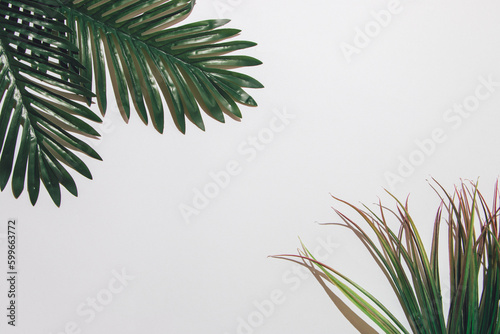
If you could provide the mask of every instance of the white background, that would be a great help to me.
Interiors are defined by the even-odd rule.
[[[236,333],[289,334],[358,333],[342,315],[314,279],[295,274],[292,263],[266,257],[274,254],[295,253],[301,239],[312,249],[329,239],[327,263],[350,275],[401,314],[387,284],[360,244],[347,230],[332,226],[321,226],[314,222],[339,222],[331,206],[343,208],[330,197],[330,193],[352,202],[370,204],[380,199],[392,206],[384,188],[389,188],[387,172],[397,174],[402,160],[419,154],[416,141],[426,141],[435,129],[441,129],[444,137],[391,191],[403,200],[410,193],[410,206],[427,245],[438,200],[426,180],[433,176],[449,190],[462,179],[480,180],[480,188],[488,196],[499,173],[500,86],[457,126],[443,118],[446,111],[474,94],[482,76],[500,82],[499,1],[402,1],[390,23],[348,62],[341,49],[344,42],[354,46],[356,32],[375,20],[370,13],[388,9],[388,1],[323,0],[310,2],[275,0],[199,0],[188,22],[211,18],[231,18],[230,27],[242,29],[239,39],[255,41],[260,45],[244,52],[263,61],[263,65],[244,71],[260,80],[267,88],[249,91],[259,104],[257,108],[244,107],[241,123],[228,119],[224,125],[205,117],[206,133],[189,123],[186,136],[179,133],[168,118],[163,136],[143,125],[135,113],[127,126],[120,118],[114,105],[110,105],[101,142],[95,146],[104,162],[86,160],[94,176],[92,181],[76,176],[79,193],[78,199],[64,191],[61,208],[56,208],[43,188],[36,207],[32,207],[26,193],[15,201],[9,188],[0,194],[2,233],[9,218],[17,218],[19,244],[18,327],[12,328],[6,324],[6,280],[0,281],[1,333],[113,333],[232,334]],[[210,173],[221,173],[230,161],[237,161],[241,171],[202,209],[186,221],[179,207],[192,206],[196,190],[203,191],[212,181]],[[134,277],[91,321],[77,312],[77,308],[106,289],[116,270]],[[249,144],[250,138],[269,133],[267,129],[278,111],[294,115],[251,160],[237,148]],[[257,305],[281,291],[282,297],[265,316],[259,318]],[[6,241],[0,240],[2,268],[5,268]],[[79,330],[64,331],[73,321]]]

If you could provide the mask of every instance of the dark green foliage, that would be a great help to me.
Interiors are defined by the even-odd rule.
[[[60,184],[76,197],[77,193],[75,182],[64,165],[69,166],[88,178],[93,177],[84,163],[74,152],[79,152],[100,160],[100,156],[87,144],[76,136],[75,133],[91,136],[100,136],[87,122],[101,122],[100,118],[85,106],[68,98],[68,94],[90,100],[94,94],[86,87],[87,79],[80,75],[81,65],[77,58],[78,48],[67,38],[71,31],[65,23],[65,16],[55,8],[36,2],[0,1],[0,94],[3,103],[0,113],[0,188],[4,190],[10,177],[14,196],[18,197],[22,192],[26,184],[30,199],[33,204],[37,201],[41,180],[55,203],[60,206],[61,197]],[[52,13],[52,18],[45,17],[47,12]]]
[[[82,138],[100,136],[88,122],[101,122],[100,118],[81,102],[89,104],[95,96],[104,116],[107,105],[106,69],[110,72],[119,108],[126,121],[133,105],[144,123],[151,122],[159,132],[163,132],[165,117],[165,101],[178,129],[184,133],[186,129],[186,118],[204,130],[200,108],[214,118],[224,123],[224,113],[234,118],[241,118],[241,113],[236,103],[255,106],[255,102],[242,88],[262,88],[260,83],[247,75],[230,70],[231,68],[257,65],[261,62],[248,56],[226,54],[252,46],[256,43],[241,41],[224,41],[240,33],[237,29],[220,28],[229,20],[208,20],[172,27],[190,14],[195,2],[191,0],[176,0],[66,1],[62,0],[34,1],[1,1],[0,5],[0,124],[0,186],[3,191],[11,178],[13,194],[18,198],[26,185],[32,204],[37,202],[41,180],[55,203],[60,206],[61,197],[60,184],[76,197],[76,185],[68,170],[68,166],[88,178],[93,177],[81,157],[86,155],[100,160],[99,156]]]

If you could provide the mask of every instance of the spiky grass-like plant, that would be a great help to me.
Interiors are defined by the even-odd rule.
[[[337,198],[335,199],[355,210],[368,229],[360,226],[355,221],[339,211],[335,210],[343,222],[342,225],[352,230],[368,250],[383,271],[394,291],[404,312],[410,328],[406,328],[389,309],[385,306],[373,295],[335,269],[318,261],[304,245],[298,255],[280,255],[275,257],[290,259],[299,258],[313,268],[319,269],[323,276],[342,292],[352,303],[376,324],[384,333],[453,334],[465,333],[500,334],[499,304],[500,298],[500,235],[498,220],[500,207],[498,181],[495,187],[494,196],[491,207],[477,189],[477,183],[463,183],[450,194],[438,183],[434,188],[442,201],[436,214],[430,252],[425,248],[415,223],[408,211],[408,200],[401,202],[391,195],[396,201],[396,209],[392,210],[379,203],[376,212],[365,206],[360,208]],[[447,311],[443,304],[442,280],[440,273],[439,253],[440,249],[440,231],[443,227],[447,230],[449,268],[450,305]],[[389,227],[389,220],[391,216],[396,218],[400,228],[396,231]]]

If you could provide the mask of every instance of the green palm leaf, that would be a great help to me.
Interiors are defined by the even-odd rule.
[[[239,55],[226,55],[231,52],[254,46],[250,41],[225,41],[241,32],[236,29],[220,28],[229,20],[207,20],[174,27],[172,26],[188,17],[194,5],[195,0],[148,0],[144,1],[128,0],[113,1],[91,0],[79,0],[61,7],[74,34],[74,43],[79,46],[81,63],[87,68],[83,73],[87,80],[86,87],[90,90],[93,75],[95,77],[97,100],[103,114],[107,107],[105,69],[107,64],[110,71],[119,108],[127,121],[133,104],[144,124],[150,121],[161,134],[164,128],[164,98],[178,129],[184,133],[186,129],[186,117],[200,128],[205,129],[200,108],[220,122],[224,122],[224,113],[237,118],[242,118],[237,103],[256,107],[256,101],[242,89],[263,87],[258,81],[247,75],[230,70],[236,67],[243,67],[261,64],[256,58]]]
[[[55,204],[59,206],[61,199],[60,184],[76,197],[77,187],[65,164],[88,178],[92,177],[90,171],[78,155],[81,153],[97,159],[101,159],[93,149],[77,136],[100,136],[84,119],[100,123],[101,119],[88,108],[72,99],[76,97],[89,102],[94,94],[88,89],[88,79],[78,73],[84,68],[77,59],[78,48],[69,38],[71,31],[64,22],[65,18],[56,8],[46,4],[55,1],[40,2],[36,1],[0,1],[0,187],[3,192],[10,178],[14,195],[17,198],[23,191],[26,183],[31,203],[36,204],[39,194],[41,180]]]
[[[227,54],[251,47],[256,43],[244,41],[225,41],[241,32],[236,29],[219,28],[229,20],[208,20],[172,27],[188,17],[194,5],[195,0],[123,0],[119,1],[93,0],[50,0],[8,1],[0,0],[0,187],[4,190],[10,178],[15,198],[22,193],[26,184],[32,205],[37,202],[41,180],[54,202],[59,206],[61,199],[60,184],[76,196],[76,184],[65,166],[70,167],[86,177],[91,178],[91,173],[79,156],[83,154],[98,159],[99,155],[79,137],[95,137],[99,135],[86,121],[101,122],[100,118],[76,100],[91,103],[93,86],[96,91],[97,101],[103,115],[106,111],[106,68],[110,72],[119,108],[126,121],[130,116],[130,110],[134,107],[146,125],[150,120],[159,132],[164,132],[164,101],[178,129],[184,133],[186,129],[186,117],[200,128],[204,129],[201,109],[214,119],[224,122],[224,113],[233,118],[242,118],[238,104],[256,106],[256,101],[242,88],[261,88],[261,84],[250,76],[231,70],[235,68],[258,65],[260,61],[252,57]]]

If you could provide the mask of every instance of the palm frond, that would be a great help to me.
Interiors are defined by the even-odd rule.
[[[207,20],[173,27],[175,24],[187,18],[195,4],[195,0],[148,0],[144,1],[128,0],[113,1],[99,0],[78,0],[61,7],[71,28],[75,33],[73,42],[81,49],[80,58],[85,68],[83,75],[88,79],[86,86],[90,91],[92,78],[95,77],[97,100],[103,114],[107,109],[105,68],[107,64],[110,71],[118,104],[124,118],[128,121],[132,104],[144,123],[151,121],[160,134],[164,129],[164,113],[162,97],[166,102],[177,128],[184,133],[186,129],[186,117],[198,127],[204,129],[200,108],[218,121],[224,122],[224,113],[234,118],[242,118],[237,103],[256,107],[256,102],[243,88],[261,88],[261,84],[250,76],[230,70],[236,67],[254,66],[262,63],[255,58],[239,55],[226,55],[231,52],[252,47],[255,43],[244,41],[225,41],[241,32],[237,29],[221,28],[229,20]]]
[[[18,197],[23,191],[26,184],[31,203],[34,205],[38,199],[41,180],[55,204],[59,206],[61,201],[60,184],[73,195],[77,196],[77,187],[66,165],[88,178],[92,178],[90,171],[78,155],[82,153],[96,159],[102,159],[91,147],[78,137],[82,136],[95,137],[100,135],[85,121],[101,122],[100,118],[84,105],[75,101],[74,97],[88,101],[95,95],[88,89],[88,79],[79,74],[83,68],[77,57],[78,49],[69,38],[71,31],[65,23],[65,17],[54,6],[50,6],[51,1],[2,1],[0,3],[0,97],[1,101],[0,118],[0,189],[4,190],[10,178],[14,196]]]

